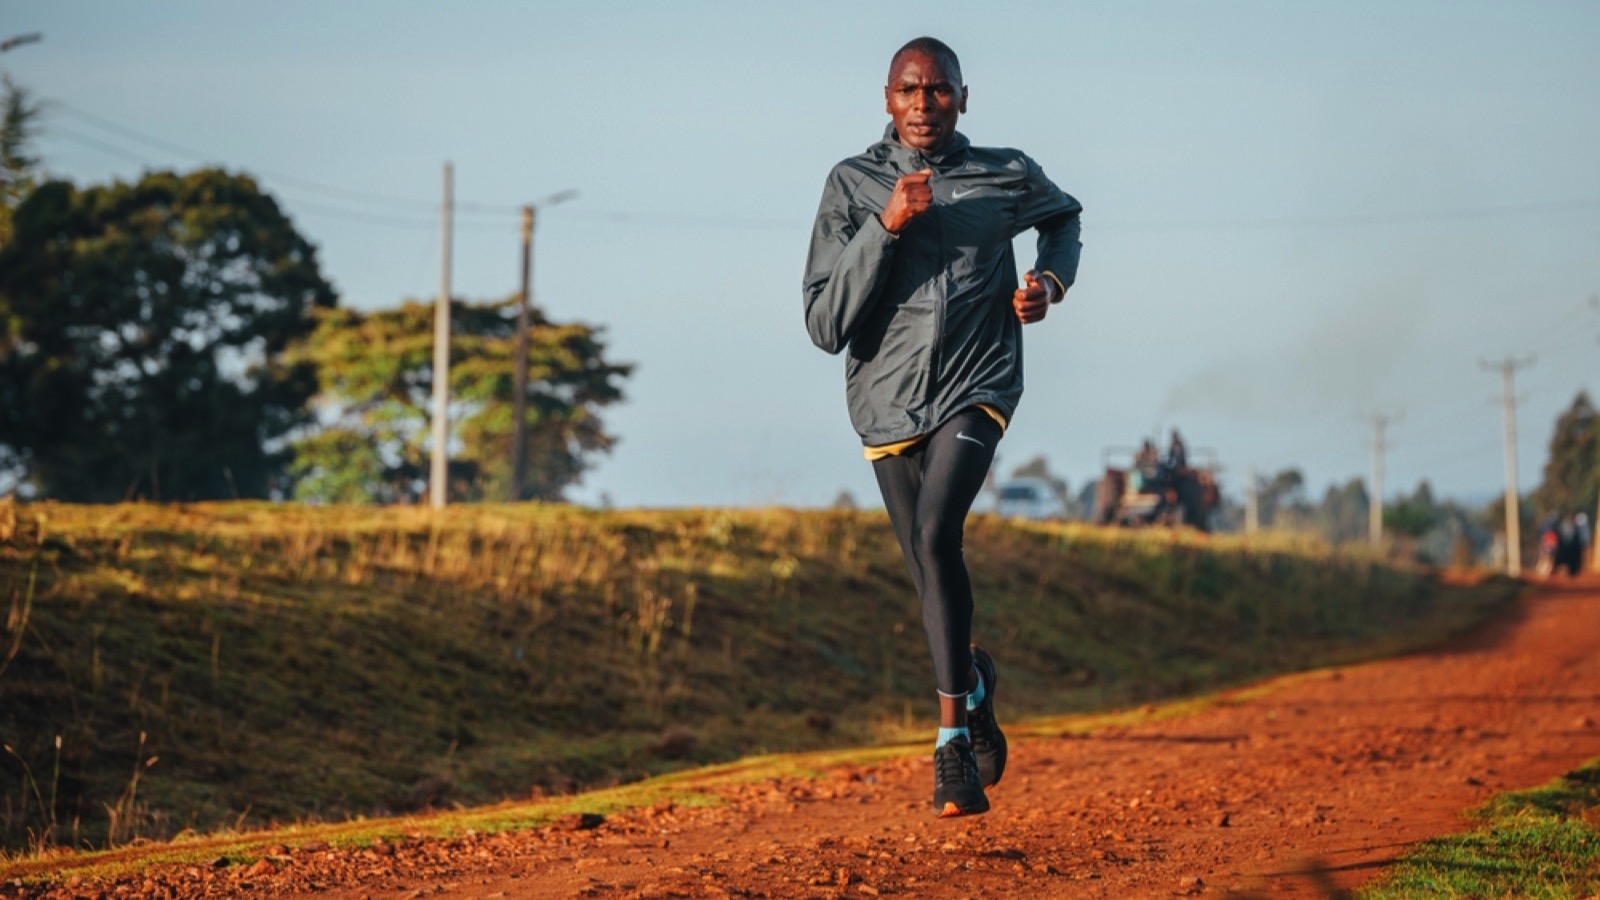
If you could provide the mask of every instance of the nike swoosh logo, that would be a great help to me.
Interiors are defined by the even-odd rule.
[[[976,438],[966,435],[963,430],[957,434],[956,438],[959,440],[965,440],[977,444],[981,447],[987,448],[986,444]]]
[[[963,190],[957,189],[952,191],[952,199],[958,200],[977,192],[979,188],[974,187]]]

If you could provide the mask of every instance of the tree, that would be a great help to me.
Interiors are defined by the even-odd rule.
[[[1305,498],[1304,477],[1298,469],[1290,468],[1279,471],[1271,479],[1257,479],[1257,507],[1261,527],[1293,528],[1302,526],[1311,515],[1311,508]]]
[[[13,213],[19,204],[37,185],[40,179],[40,160],[32,155],[30,150],[40,115],[40,109],[27,90],[13,82],[8,75],[0,75],[0,246],[11,238]]]
[[[1359,478],[1352,478],[1342,486],[1329,486],[1320,505],[1316,509],[1313,516],[1317,528],[1335,545],[1356,540],[1366,540],[1369,528],[1369,504],[1365,482]]]
[[[1586,392],[1580,391],[1566,411],[1558,418],[1549,446],[1549,454],[1544,468],[1542,482],[1532,495],[1534,504],[1543,515],[1579,512],[1593,513],[1600,494],[1600,419]]]
[[[185,175],[159,171],[129,183],[79,189],[64,181],[48,181],[37,188],[15,209],[12,238],[0,247],[0,408],[0,441],[26,469],[27,485],[46,497],[81,502],[267,497],[283,468],[281,440],[305,418],[305,403],[316,389],[309,368],[286,365],[282,356],[289,342],[313,328],[312,310],[334,305],[335,292],[319,272],[314,249],[252,178],[207,168]]]
[[[433,304],[409,300],[396,309],[364,313],[341,309],[321,311],[316,329],[294,349],[293,359],[314,367],[321,385],[322,425],[294,441],[296,496],[321,502],[418,502],[426,490],[431,416]],[[606,362],[598,329],[584,324],[553,324],[536,308],[530,318],[526,461],[527,478],[523,499],[559,500],[590,465],[595,454],[610,451],[616,439],[606,432],[598,411],[624,397],[619,382],[631,373],[633,366]],[[451,453],[450,495],[457,500],[503,499],[512,478],[515,301],[483,304],[452,302],[451,393],[452,434],[460,449]]]
[[[1420,537],[1443,520],[1443,510],[1435,500],[1431,486],[1427,480],[1422,480],[1411,496],[1401,495],[1383,508],[1383,523],[1386,530],[1412,538]]]

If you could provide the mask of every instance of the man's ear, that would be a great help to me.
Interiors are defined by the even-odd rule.
[[[893,116],[893,111],[890,104],[891,89],[887,84],[884,88],[884,100],[885,112]]]
[[[964,116],[967,112],[968,88],[964,84],[961,89],[961,97],[958,112]]]

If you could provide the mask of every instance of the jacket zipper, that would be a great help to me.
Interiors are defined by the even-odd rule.
[[[931,347],[926,389],[922,412],[930,424],[937,418],[935,404],[942,365],[942,353],[945,334],[945,319],[948,290],[948,276],[944,262],[945,233],[944,218],[939,212],[935,203],[933,211],[935,218],[935,262],[938,268],[938,275],[934,300],[935,307],[934,332]],[[915,171],[930,166],[925,158],[919,154],[914,157]]]

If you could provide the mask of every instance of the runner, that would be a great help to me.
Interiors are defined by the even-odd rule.
[[[806,324],[813,342],[831,354],[847,351],[846,392],[851,422],[860,435],[919,596],[940,700],[940,726],[935,749],[934,809],[940,817],[982,813],[990,807],[984,789],[1000,781],[1006,762],[1006,741],[994,718],[995,666],[988,653],[970,644],[974,598],[962,553],[963,525],[1023,390],[1021,325],[1040,321],[1074,282],[1080,251],[1078,202],[1051,183],[1032,159],[1017,150],[975,147],[955,127],[969,99],[955,52],[937,39],[922,37],[905,44],[892,58],[884,93],[890,121],[882,141],[835,166],[827,180],[814,226],[804,282]],[[1038,230],[1037,264],[1018,286],[1011,239],[1030,228]]]

